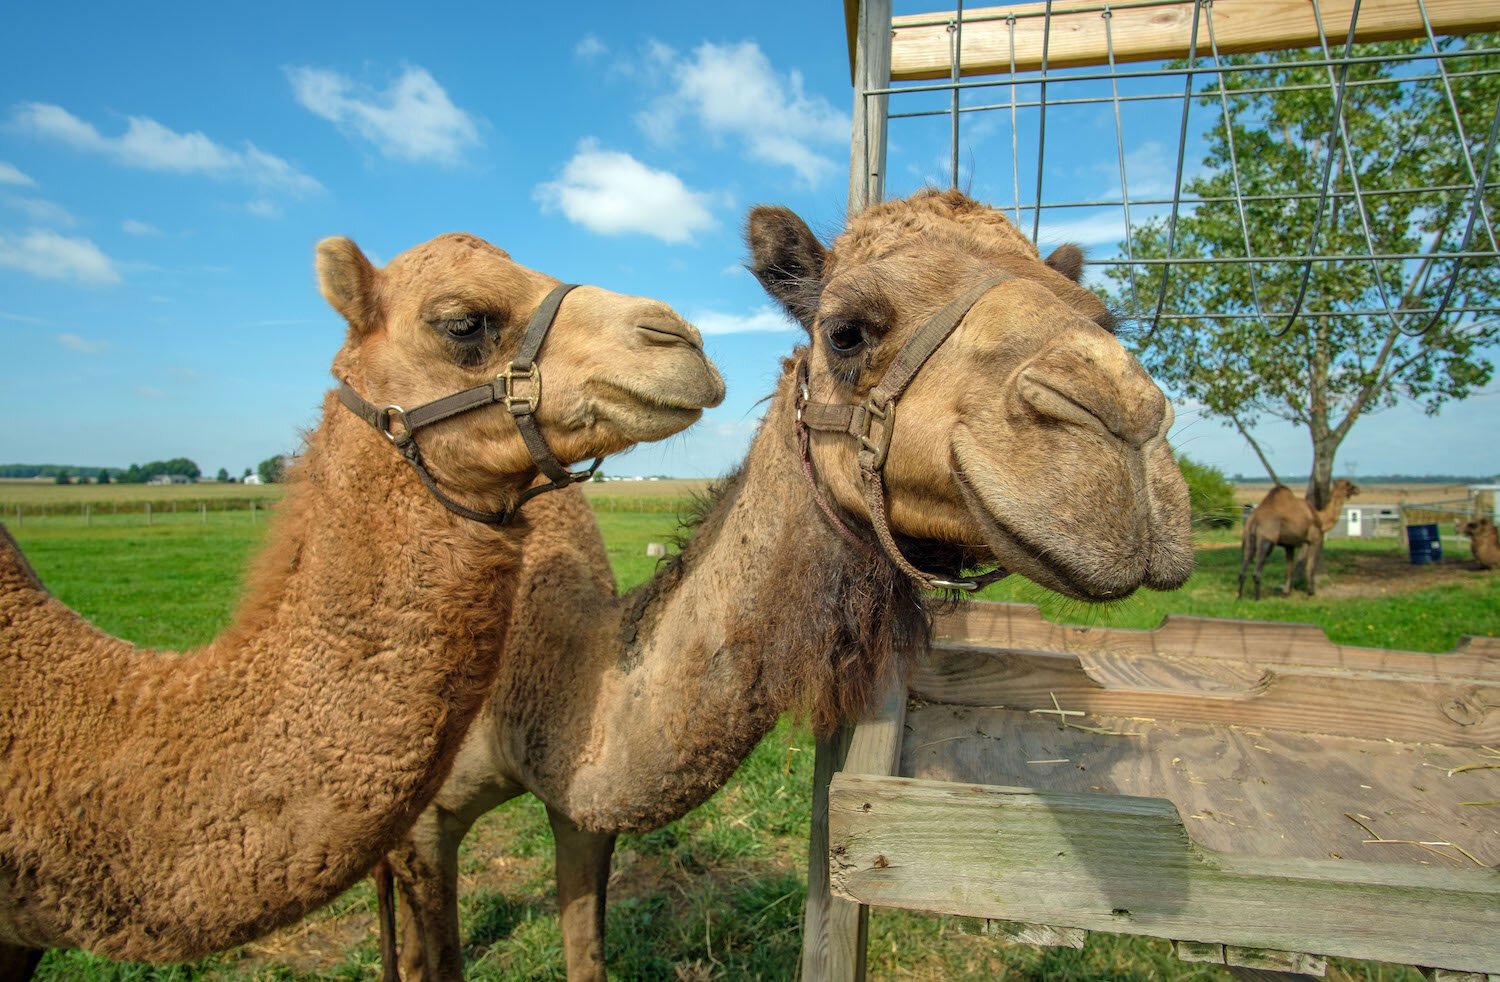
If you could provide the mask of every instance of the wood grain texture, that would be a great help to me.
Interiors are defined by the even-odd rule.
[[[1049,30],[1044,26],[1044,2],[964,10],[962,75],[973,76],[1041,69],[1045,45],[1047,68],[1107,65],[1110,31],[1116,64],[1188,57],[1192,37],[1194,4],[1188,0],[1177,4],[1131,7],[1119,4],[1107,20],[1100,14],[1105,5],[1095,0],[1055,0]],[[1214,36],[1221,54],[1317,47],[1320,40],[1312,4],[1306,0],[1216,0],[1211,7]],[[900,81],[949,78],[952,37],[947,25],[956,15],[951,11],[894,18],[889,78]],[[1423,37],[1425,32],[1416,0],[1365,0],[1360,4],[1356,40],[1363,42]],[[1495,0],[1426,0],[1427,13],[1438,36],[1500,29],[1500,3]],[[1353,0],[1324,0],[1319,4],[1329,47],[1345,43],[1354,6]],[[1197,52],[1201,58],[1211,55],[1206,11],[1199,19]]]
[[[1081,795],[842,773],[835,776],[828,795],[833,893],[862,903],[1241,946],[1357,957],[1467,971],[1500,972],[1500,875],[1493,870],[1437,870],[1418,867],[1233,856],[1210,852],[1193,843],[1171,805],[1155,800],[1111,795]]]

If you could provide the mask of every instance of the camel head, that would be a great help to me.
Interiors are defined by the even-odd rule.
[[[1346,501],[1361,492],[1358,486],[1346,479],[1336,479],[1331,486],[1331,500]]]
[[[559,281],[518,264],[504,251],[470,234],[445,234],[400,254],[382,269],[375,268],[349,238],[328,238],[317,244],[316,265],[323,296],[349,323],[348,337],[334,364],[334,372],[374,405],[410,408],[494,379],[513,360],[531,315]],[[551,450],[564,464],[621,451],[637,442],[661,439],[684,429],[724,398],[723,380],[703,353],[700,333],[665,303],[582,285],[566,295],[537,358],[542,381],[535,417]],[[445,488],[482,495],[526,481],[535,473],[531,457],[505,405],[496,404],[433,424],[417,437],[424,460]]]
[[[1001,213],[954,191],[927,191],[868,208],[826,250],[798,217],[784,208],[757,207],[747,223],[753,271],[769,292],[809,331],[808,384],[811,403],[860,403],[881,380],[904,343],[956,298],[997,273],[1006,277],[983,293],[913,379],[899,401],[884,470],[891,526],[909,554],[946,575],[987,560],[1073,598],[1096,601],[1125,597],[1142,584],[1165,590],[1182,585],[1191,570],[1190,510],[1186,486],[1165,439],[1173,414],[1163,394],[1112,333],[1112,318],[1102,301],[1078,284],[1082,255],[1065,245],[1045,261]],[[810,452],[817,475],[843,510],[869,521],[853,440],[836,433],[813,432]]]
[[[1493,522],[1488,516],[1483,516],[1460,523],[1457,527],[1458,534],[1468,537],[1472,541],[1496,536],[1496,530]]]

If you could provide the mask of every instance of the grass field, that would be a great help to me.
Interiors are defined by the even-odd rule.
[[[798,959],[812,741],[806,729],[785,721],[758,748],[730,784],[701,809],[660,831],[620,838],[612,879],[608,957],[611,976],[623,979],[791,978]],[[1320,623],[1337,642],[1436,651],[1448,651],[1462,634],[1500,634],[1500,577],[1465,570],[1467,547],[1449,541],[1450,559],[1429,568],[1406,565],[1397,541],[1339,542],[1328,550],[1328,572],[1316,599],[1299,595],[1254,603],[1234,599],[1238,554],[1233,533],[1218,533],[1200,543],[1198,571],[1184,589],[1171,594],[1144,594],[1108,608],[1087,607],[1058,600],[1025,583],[1009,581],[993,586],[986,596],[1040,602],[1050,618],[1078,623],[1148,627],[1170,612]],[[210,514],[206,525],[187,512],[147,528],[138,519],[85,527],[76,519],[28,520],[13,531],[50,589],[105,630],[145,645],[181,648],[205,642],[228,621],[246,557],[263,538],[266,523],[252,524],[243,513]],[[562,973],[560,932],[552,901],[550,839],[543,810],[529,797],[504,806],[482,819],[465,844],[462,860],[463,916],[469,977],[481,980],[559,978]],[[1010,945],[985,934],[979,921],[878,910],[870,920],[871,975],[879,978],[1128,980],[1229,978],[1218,970],[1175,962],[1164,943],[1093,934],[1082,951]],[[191,966],[156,968],[116,964],[75,952],[52,952],[43,964],[41,979],[60,980],[369,978],[375,974],[373,898],[362,884],[302,923],[244,948]],[[622,589],[649,577],[655,561],[643,557],[647,542],[670,542],[679,501],[667,497],[654,510],[616,510],[594,498]],[[1341,962],[1341,978],[1416,981],[1414,970]],[[632,500],[632,483],[590,486],[620,502]],[[1268,563],[1268,584],[1280,584],[1281,566]]]

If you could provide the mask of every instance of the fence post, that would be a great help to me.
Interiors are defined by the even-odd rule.
[[[149,501],[145,503],[145,510],[146,524],[149,528],[152,524],[152,507]]]
[[[256,503],[253,499],[250,503],[250,515],[252,524],[255,524],[257,520],[257,508]]]
[[[205,525],[207,524],[206,511],[206,502],[202,501],[199,501],[200,523]]]
[[[15,523],[19,528],[22,523],[22,510],[19,504],[15,506]]]
[[[91,507],[89,503],[85,502],[83,508],[86,527],[91,527],[92,522]]]

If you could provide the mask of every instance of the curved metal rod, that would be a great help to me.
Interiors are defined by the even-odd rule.
[[[1190,38],[1188,63],[1185,73],[1185,86],[1178,144],[1172,208],[1169,219],[1166,255],[1168,259],[1172,257],[1175,247],[1187,134],[1192,95],[1193,79],[1197,50],[1199,24],[1204,0],[1194,0],[1193,23]],[[1145,337],[1149,341],[1158,327],[1166,296],[1172,266],[1168,265],[1163,267],[1155,311]]]
[[[1494,159],[1496,143],[1500,136],[1500,101],[1497,101],[1495,114],[1493,118],[1481,169],[1475,181],[1475,191],[1464,235],[1459,245],[1459,255],[1455,258],[1442,299],[1426,325],[1412,336],[1426,333],[1436,326],[1438,319],[1446,312],[1457,282],[1459,272],[1476,220],[1484,206],[1483,193],[1490,166]]]
[[[1118,81],[1114,76],[1115,60],[1112,27],[1112,12],[1108,8],[1101,13],[1105,26],[1108,61],[1111,71],[1111,84],[1121,189],[1121,201],[1125,226],[1125,247],[1130,290],[1132,316],[1138,316],[1140,312],[1138,281],[1133,245],[1133,232],[1130,214],[1130,201],[1128,193],[1126,160],[1120,106]]]
[[[1033,244],[1038,242],[1043,188],[1045,143],[1047,72],[1049,52],[1052,0],[1046,0],[1044,11],[1044,27],[1040,73],[1038,150],[1037,177],[1032,240]]]
[[[1394,313],[1378,255],[1380,250],[1376,246],[1370,227],[1368,211],[1365,205],[1346,117],[1341,114],[1338,119],[1340,136],[1348,169],[1356,212],[1359,217],[1368,252],[1370,265],[1382,306],[1393,328],[1401,331],[1400,319]],[[1325,58],[1328,54],[1320,13],[1315,6],[1314,11]],[[1350,30],[1352,38],[1359,11],[1359,4],[1356,0],[1352,12]],[[1331,82],[1334,76],[1330,67],[1328,72]],[[1396,281],[1400,282],[1401,277],[1399,271]]]
[[[1277,338],[1284,336],[1295,323],[1302,307],[1310,278],[1311,268],[1316,256],[1316,248],[1328,199],[1328,194],[1347,85],[1349,64],[1347,60],[1340,65],[1339,74],[1335,84],[1335,96],[1332,121],[1330,125],[1328,138],[1329,146],[1323,169],[1322,187],[1313,226],[1304,252],[1309,258],[1304,265],[1302,277],[1292,311],[1287,320],[1280,330],[1272,333]],[[1345,59],[1351,54],[1354,41],[1354,26],[1357,19],[1359,0],[1355,0],[1345,51]],[[1323,29],[1319,6],[1315,0],[1313,6],[1321,38]],[[1326,39],[1323,47],[1326,53]]]
[[[1234,191],[1234,199],[1241,227],[1246,259],[1254,257],[1245,209],[1245,202],[1238,165],[1232,118],[1224,82],[1221,57],[1217,44],[1214,26],[1212,0],[1207,5],[1207,22],[1210,45],[1216,73],[1217,89],[1222,109]],[[1253,262],[1247,265],[1254,314],[1264,328],[1268,324],[1261,302],[1255,265]]]

